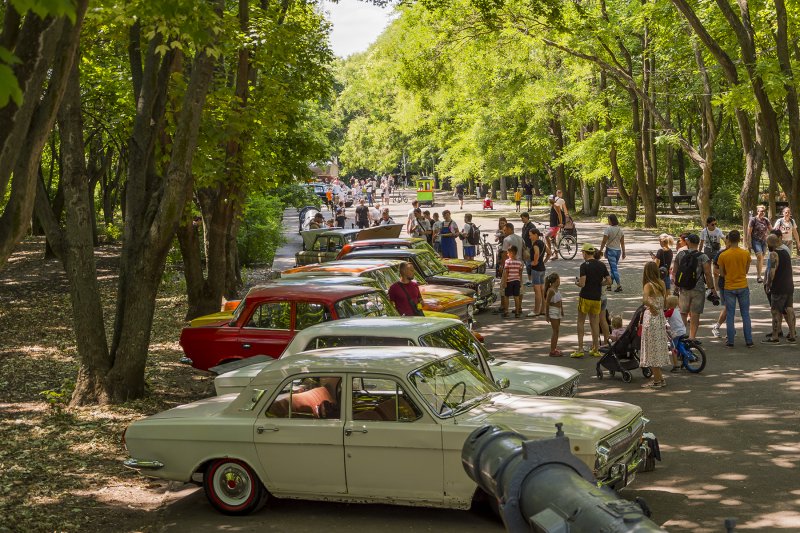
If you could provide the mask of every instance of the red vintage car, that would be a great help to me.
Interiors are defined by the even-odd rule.
[[[404,238],[376,238],[354,241],[344,244],[337,256],[336,260],[344,259],[347,254],[355,250],[376,249],[395,249],[400,248],[423,249],[429,250],[431,253],[435,253],[433,249],[424,238],[412,237]],[[486,271],[486,265],[484,260],[470,260],[453,258],[451,259],[440,259],[450,272],[483,273]]]
[[[185,354],[181,361],[201,370],[207,370],[220,364],[259,355],[267,355],[277,359],[298,331],[319,323],[343,318],[360,317],[399,316],[397,311],[384,292],[377,288],[347,285],[316,284],[310,281],[303,286],[274,284],[254,288],[245,297],[234,312],[232,320],[226,319],[205,326],[187,327],[182,330],[180,344]]]

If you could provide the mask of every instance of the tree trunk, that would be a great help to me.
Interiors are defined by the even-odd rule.
[[[505,175],[502,175],[499,180],[500,186],[500,199],[504,200],[508,200],[507,189],[507,179]]]

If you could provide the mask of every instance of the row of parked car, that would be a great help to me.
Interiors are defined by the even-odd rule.
[[[475,313],[494,299],[483,292],[484,274],[456,270],[464,266],[441,263],[424,240],[395,238],[345,241],[346,230],[317,233],[312,243],[342,235],[337,255],[326,262],[299,266],[284,273],[281,278],[250,290],[235,308],[195,320],[180,336],[187,364],[217,373],[214,383],[217,395],[130,424],[124,438],[130,457],[124,464],[154,477],[202,484],[213,507],[226,514],[246,514],[259,508],[270,494],[279,497],[422,505],[466,509],[482,493],[461,467],[461,447],[470,431],[487,424],[504,425],[532,439],[551,437],[561,422],[575,454],[591,468],[601,484],[619,489],[630,482],[648,454],[644,440],[646,420],[639,407],[625,403],[577,398],[580,374],[571,368],[494,358],[470,326]],[[400,317],[386,295],[402,261],[414,261],[425,300],[426,317]]]

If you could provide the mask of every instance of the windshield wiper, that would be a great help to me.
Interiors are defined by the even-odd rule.
[[[489,398],[489,394],[487,392],[486,394],[474,398],[468,401],[461,404],[457,407],[453,413],[455,415],[459,414],[480,403]]]

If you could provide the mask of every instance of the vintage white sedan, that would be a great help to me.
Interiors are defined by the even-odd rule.
[[[127,428],[124,438],[130,457],[124,464],[163,479],[201,482],[213,507],[226,514],[246,514],[259,508],[269,495],[288,498],[419,505],[467,509],[479,491],[461,465],[461,449],[470,431],[487,424],[500,424],[533,439],[553,437],[556,423],[562,423],[574,454],[594,471],[600,483],[618,487],[629,482],[646,453],[641,437],[646,422],[638,406],[610,401],[510,395],[503,392],[460,353],[449,349],[421,347],[352,347],[315,350],[281,358],[259,374],[242,393],[208,398],[134,422]]]
[[[467,356],[470,361],[492,381],[498,383],[507,393],[573,397],[577,395],[580,371],[566,367],[547,364],[532,363],[494,358],[459,320],[422,317],[383,317],[376,318],[345,319],[311,326],[299,332],[282,353],[282,357],[313,349],[349,346],[424,346],[454,349]],[[230,365],[240,367],[225,373],[223,364],[219,367],[222,371],[213,382],[218,395],[239,392],[275,360],[270,359],[243,366],[247,361]]]

